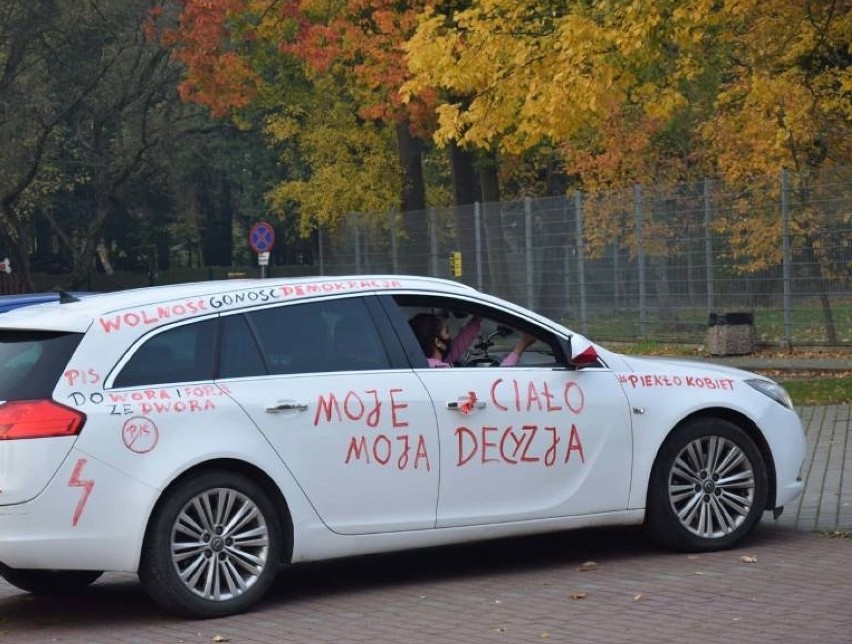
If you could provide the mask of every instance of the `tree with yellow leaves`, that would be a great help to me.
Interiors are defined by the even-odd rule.
[[[852,162],[852,75],[850,49],[852,14],[844,0],[596,0],[568,3],[551,0],[474,0],[456,11],[426,10],[407,48],[413,78],[403,89],[414,93],[426,85],[442,89],[447,97],[465,97],[439,105],[436,141],[495,148],[506,154],[520,154],[546,141],[560,151],[567,173],[579,176],[588,191],[717,175],[736,186],[768,173],[774,177],[774,208],[755,208],[751,201],[749,218],[735,211],[715,223],[720,232],[729,232],[733,251],[750,258],[752,271],[780,262],[781,168],[807,172]],[[826,228],[824,211],[803,205],[796,210],[792,228],[803,236],[801,246],[819,259],[817,240]],[[588,211],[592,239],[610,239],[621,227],[619,211]],[[849,267],[822,262],[822,275],[850,274]],[[659,247],[664,254],[678,241],[673,237]],[[801,204],[807,203],[807,186],[797,191]]]
[[[603,0],[573,3],[532,0],[473,0],[468,7],[454,12],[426,10],[407,48],[413,78],[403,89],[412,93],[428,85],[465,98],[440,105],[437,141],[496,147],[507,153],[521,153],[546,140],[561,146],[572,171],[578,166],[588,188],[661,178],[688,178],[698,172],[720,172],[732,179],[785,167],[800,169],[850,161],[849,123],[852,118],[849,42],[852,18],[841,0],[779,0],[768,4],[759,0],[689,0],[682,2],[651,0]]]

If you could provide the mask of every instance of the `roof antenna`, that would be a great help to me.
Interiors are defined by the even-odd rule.
[[[53,290],[59,294],[59,304],[65,304],[73,302],[78,302],[81,300],[79,298],[73,295],[64,289],[59,287],[57,287]]]

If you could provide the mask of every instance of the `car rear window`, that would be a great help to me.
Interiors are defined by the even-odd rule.
[[[0,331],[0,400],[23,400],[49,398],[52,392],[82,337],[80,333],[26,330]]]

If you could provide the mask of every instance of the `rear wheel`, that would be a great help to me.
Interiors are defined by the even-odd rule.
[[[206,471],[191,476],[177,485],[154,514],[149,527],[139,573],[141,583],[156,602],[171,612],[194,618],[211,618],[243,612],[261,598],[273,581],[282,557],[283,542],[279,519],[275,508],[263,490],[252,480],[240,474],[224,471]]]
[[[667,439],[659,453],[652,472],[648,494],[647,525],[652,536],[664,545],[690,551],[702,551],[731,547],[753,530],[766,507],[767,487],[766,467],[760,452],[753,441],[742,429],[730,422],[715,418],[697,418],[678,429]]]
[[[99,571],[51,570],[16,569],[1,566],[0,575],[5,578],[8,583],[22,590],[36,594],[58,594],[76,591],[89,585],[98,579],[103,573]]]

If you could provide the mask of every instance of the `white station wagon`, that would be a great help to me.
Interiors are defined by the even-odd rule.
[[[762,376],[698,362],[630,357],[614,353],[539,315],[455,282],[408,276],[360,276],[211,282],[129,290],[19,309],[0,316],[0,571],[9,583],[30,592],[69,591],[93,582],[104,571],[135,571],[151,597],[170,611],[191,617],[213,617],[244,611],[264,594],[282,564],[591,526],[645,524],[655,539],[672,548],[695,551],[730,547],[745,537],[768,509],[777,512],[801,493],[805,442],[802,425],[783,388]],[[420,313],[433,314],[455,334],[475,320],[475,337],[456,351],[455,368],[430,368],[410,320]],[[511,367],[500,363],[520,337],[535,339]]]

